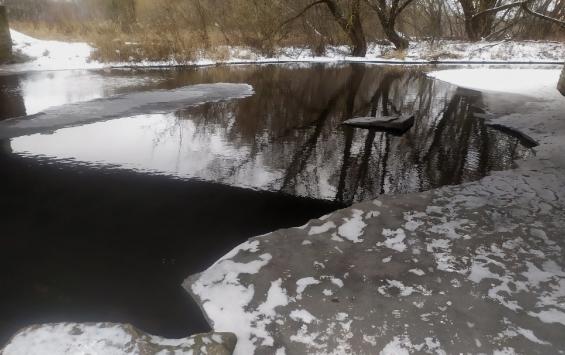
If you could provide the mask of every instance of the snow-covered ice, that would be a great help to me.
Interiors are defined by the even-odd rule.
[[[560,93],[556,90],[557,84],[561,70],[557,69],[508,69],[476,68],[474,69],[454,69],[434,71],[428,74],[429,76],[455,85],[461,87],[481,91],[498,92],[516,94],[548,99],[556,99],[560,97]]]
[[[129,93],[85,102],[65,105],[44,110],[40,114],[0,122],[0,138],[13,137],[66,127],[121,117],[130,117],[142,115],[151,116],[151,114],[168,113],[176,109],[223,100],[243,98],[253,95],[253,87],[247,84],[216,83],[191,85],[172,90],[155,90]],[[86,130],[89,126],[81,126]]]

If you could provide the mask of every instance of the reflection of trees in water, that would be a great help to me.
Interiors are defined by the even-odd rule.
[[[236,101],[212,103],[178,113],[178,117],[188,118],[195,123],[197,136],[219,136],[234,147],[246,147],[245,156],[229,161],[217,161],[210,166],[223,176],[223,182],[233,183],[251,169],[263,169],[278,177],[270,184],[271,188],[292,194],[331,199],[347,203],[370,198],[383,193],[400,193],[425,190],[443,185],[463,182],[479,178],[494,169],[508,168],[514,159],[524,154],[525,150],[516,139],[489,128],[473,114],[482,106],[481,94],[454,89],[449,85],[429,80],[420,72],[403,68],[351,65],[340,67],[316,66],[304,69],[294,69],[278,66],[243,69],[236,74],[236,81],[244,81],[253,84],[256,94],[252,97]],[[402,136],[370,130],[342,127],[341,122],[355,116],[404,113],[416,113],[416,122],[413,128]]]
[[[0,121],[10,118],[25,116],[26,114],[26,109],[24,103],[23,96],[22,98],[20,79],[17,75],[5,75],[0,77]]]

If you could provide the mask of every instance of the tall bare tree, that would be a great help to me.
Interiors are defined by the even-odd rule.
[[[528,0],[508,2],[505,3],[503,0],[458,0],[463,10],[465,21],[465,27],[468,38],[474,42],[490,35],[497,25],[497,21],[501,21],[504,17],[496,16],[501,12],[508,14],[510,10],[519,8],[523,12],[536,18],[546,20],[557,24],[565,28],[565,22],[533,10],[531,7],[535,0]]]
[[[385,35],[394,45],[398,49],[404,49],[408,48],[409,43],[407,39],[397,33],[395,27],[398,16],[415,0],[367,0],[367,1],[371,8],[375,10],[377,14]]]
[[[319,0],[310,3],[294,16],[284,21],[281,25],[281,28],[302,16],[309,10],[314,7],[320,5],[325,5],[333,17],[336,22],[347,35],[352,44],[352,55],[362,57],[366,55],[367,49],[367,42],[361,19],[361,0]]]
[[[468,39],[473,41],[477,41],[491,34],[497,22],[496,18],[498,13],[510,9],[501,5],[502,1],[500,0],[458,0],[463,12],[465,29]]]

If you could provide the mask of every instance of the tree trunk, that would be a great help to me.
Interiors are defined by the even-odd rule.
[[[347,35],[353,46],[351,56],[364,57],[367,51],[367,43],[361,19],[361,0],[354,0],[349,3],[349,13],[345,14],[343,6],[336,0],[318,0],[313,2],[312,2],[299,13],[293,17],[283,22],[280,26],[281,28],[291,22],[304,15],[307,11],[315,6],[322,4],[325,4],[339,26]]]
[[[357,57],[365,57],[367,50],[367,44],[364,32],[361,23],[358,18],[348,30],[348,35],[353,45],[352,56]]]
[[[409,45],[409,41],[398,34],[394,28],[394,24],[390,25],[383,25],[383,27],[384,33],[388,40],[394,44],[395,48],[399,50],[403,50],[407,49]]]
[[[360,0],[356,0],[352,3],[350,16],[345,16],[342,10],[337,2],[333,0],[324,2],[334,17],[336,21],[347,34],[353,44],[352,56],[363,57],[366,55],[367,48],[367,44],[361,20],[361,4]]]
[[[7,62],[11,58],[12,50],[12,42],[9,30],[9,26],[7,17],[6,8],[0,4],[0,63]]]
[[[467,36],[468,39],[473,42],[479,41],[481,39],[479,33],[477,26],[478,28],[476,21],[473,21],[471,18],[465,17],[465,29]]]
[[[406,1],[402,6],[399,0],[394,0],[391,5],[387,5],[385,1],[370,3],[370,5],[377,14],[380,24],[387,39],[394,45],[397,50],[403,50],[407,49],[409,45],[409,41],[398,34],[395,28],[397,18],[405,8],[414,1]]]
[[[472,2],[468,0],[458,0],[462,8],[464,17],[464,22],[465,30],[467,37],[470,41],[477,41],[479,38],[475,28],[475,24],[472,18],[474,14],[474,8]]]
[[[490,8],[496,4],[491,1],[481,1],[476,5],[470,0],[458,0],[463,10],[465,30],[467,36],[470,41],[478,41],[487,36],[491,33],[492,27],[495,17],[493,14],[486,14],[477,18],[473,17],[479,12]]]
[[[562,71],[560,79],[558,85],[558,89],[565,97],[565,65]]]

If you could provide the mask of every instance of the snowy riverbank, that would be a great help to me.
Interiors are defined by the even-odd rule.
[[[145,67],[185,65],[211,65],[225,63],[319,62],[376,62],[404,64],[427,63],[435,63],[439,62],[451,64],[458,63],[535,63],[539,64],[552,63],[561,63],[565,57],[565,44],[556,42],[516,41],[484,42],[471,43],[460,41],[450,41],[442,40],[434,42],[422,41],[413,41],[409,49],[402,53],[396,53],[391,46],[373,44],[369,46],[368,54],[362,58],[349,56],[347,46],[329,47],[325,56],[314,56],[309,49],[287,48],[280,50],[278,56],[270,57],[259,55],[246,48],[233,47],[224,49],[230,54],[226,60],[214,60],[204,57],[189,63],[179,63],[174,61],[105,63],[89,59],[96,49],[86,43],[38,40],[12,29],[11,33],[15,51],[29,57],[30,61],[19,64],[0,66],[0,73],[5,72],[39,71],[44,70],[97,69],[101,68],[134,66]]]

